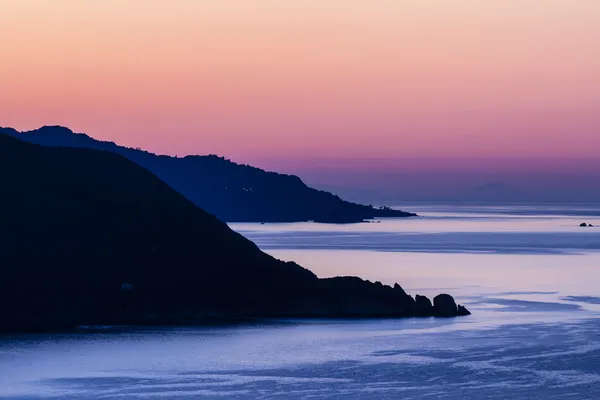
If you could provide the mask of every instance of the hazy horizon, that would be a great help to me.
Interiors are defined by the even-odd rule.
[[[600,198],[600,185],[597,180],[600,175],[600,158],[574,158],[522,157],[502,158],[480,157],[444,158],[405,157],[401,158],[337,157],[307,157],[291,160],[281,155],[261,158],[232,158],[225,154],[216,154],[236,163],[250,165],[269,171],[299,176],[308,185],[337,194],[346,199],[362,203],[387,204],[404,201],[447,202],[540,202],[551,203],[572,202],[583,203],[598,202]],[[132,146],[159,155],[181,156],[192,155],[207,155],[206,153],[177,155],[154,152],[148,149]]]
[[[1,0],[0,35],[11,39],[0,42],[3,61],[0,66],[0,125],[28,131],[43,125],[63,125],[96,138],[167,155],[214,154],[274,171],[297,174],[313,185],[379,192],[380,197],[441,197],[475,186],[498,182],[535,192],[535,197],[592,198],[599,192],[600,158],[600,2],[560,0],[490,0],[485,2],[414,0],[400,2],[341,0],[287,2],[264,0],[250,4],[242,0],[120,1],[37,0],[31,1]]]

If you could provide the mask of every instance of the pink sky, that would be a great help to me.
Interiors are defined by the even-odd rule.
[[[236,160],[263,163],[275,159],[297,163],[305,157],[380,158],[388,159],[419,156],[430,158],[501,157],[597,157],[600,150],[600,0],[297,0],[138,0],[0,0],[0,125],[25,130],[58,123],[102,139],[169,154],[217,153]]]

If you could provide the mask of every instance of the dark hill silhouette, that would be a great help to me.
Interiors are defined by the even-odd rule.
[[[293,263],[282,262],[262,252],[251,242],[233,231],[223,222],[202,210],[145,169],[117,154],[89,149],[53,148],[27,143],[0,133],[0,332],[58,329],[84,324],[157,324],[202,322],[211,317],[278,317],[412,316],[416,314],[415,301],[398,286],[394,288],[350,277],[320,280],[311,272]],[[429,313],[446,317],[448,305],[459,314],[458,306],[447,304]]]
[[[109,151],[120,154],[149,170],[200,207],[226,222],[286,222],[309,221],[336,223],[351,223],[379,217],[408,217],[416,214],[390,209],[381,209],[345,201],[333,194],[306,186],[299,177],[270,172],[252,166],[236,164],[224,158],[213,155],[201,156],[187,156],[182,158],[153,154],[142,150],[119,146],[114,143],[96,140],[85,134],[74,133],[67,128],[56,126],[45,126],[34,131],[19,132],[11,128],[0,128],[0,133],[5,133],[29,142],[49,146],[85,148]]]

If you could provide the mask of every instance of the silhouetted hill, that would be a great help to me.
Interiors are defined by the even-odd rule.
[[[200,322],[212,317],[240,317],[303,316],[326,317],[364,316],[409,316],[418,314],[414,300],[398,286],[394,288],[354,278],[339,278],[320,280],[311,272],[293,263],[284,263],[262,252],[251,242],[233,231],[223,222],[202,210],[145,169],[117,154],[89,149],[53,148],[27,143],[0,133],[0,331],[23,330],[42,330],[71,327],[82,324],[155,324]],[[448,301],[428,313],[446,317]],[[456,315],[465,312],[450,304]]]
[[[66,128],[58,126],[46,126],[39,129],[20,133],[10,128],[0,128],[0,133],[5,133],[29,142],[49,146],[86,148],[109,151],[120,154],[149,170],[200,207],[227,222],[292,222],[313,220],[319,222],[342,223],[357,222],[378,217],[407,217],[415,214],[389,209],[384,210],[345,201],[333,194],[307,187],[298,176],[269,172],[251,166],[237,164],[216,155],[176,157],[156,155],[142,150],[123,147],[111,142],[98,141],[84,134],[77,134]]]

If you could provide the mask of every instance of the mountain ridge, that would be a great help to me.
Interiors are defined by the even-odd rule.
[[[266,171],[256,167],[236,163],[216,155],[190,155],[183,157],[159,155],[140,149],[136,149],[120,146],[113,142],[100,141],[82,133],[75,133],[69,129],[61,126],[45,126],[36,130],[20,132],[12,128],[0,128],[0,133],[4,133],[29,142],[46,146],[61,147],[91,148],[120,154],[149,170],[200,207],[227,222],[291,222],[310,221],[332,223],[353,223],[375,218],[388,217],[411,217],[417,214],[387,208],[379,208],[348,202],[331,193],[309,187],[298,176]]]

